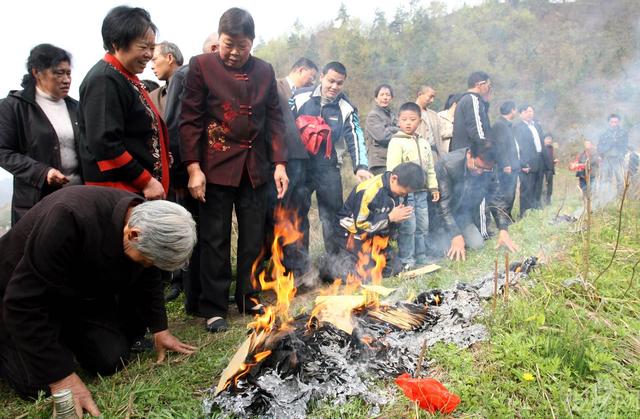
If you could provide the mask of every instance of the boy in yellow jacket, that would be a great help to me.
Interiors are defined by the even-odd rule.
[[[426,237],[428,233],[429,222],[428,201],[430,193],[433,202],[437,202],[440,197],[431,148],[427,140],[416,133],[421,121],[421,108],[413,102],[407,102],[400,107],[398,118],[400,130],[392,137],[388,147],[387,160],[387,170],[391,171],[401,163],[412,162],[421,166],[426,175],[426,183],[423,189],[409,195],[407,205],[414,207],[414,215],[408,220],[401,224],[398,237],[399,257],[404,269],[409,270],[418,265],[426,264]]]

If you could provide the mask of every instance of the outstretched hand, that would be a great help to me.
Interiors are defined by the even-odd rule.
[[[182,342],[167,330],[163,330],[154,334],[154,346],[157,352],[157,363],[162,363],[166,357],[166,352],[167,350],[189,355],[195,352],[197,348]]]
[[[56,382],[49,384],[51,395],[66,389],[68,389],[72,391],[77,417],[82,418],[83,416],[83,412],[86,411],[94,417],[102,415],[92,397],[91,393],[77,374],[73,373],[68,376]]]
[[[457,235],[452,238],[450,247],[447,253],[447,257],[451,260],[458,261],[460,260],[465,261],[466,259],[466,254],[464,237],[461,235]]]
[[[509,235],[507,230],[500,230],[498,236],[498,238],[497,243],[495,248],[497,249],[502,246],[506,247],[510,252],[515,252],[519,250],[519,246],[514,242],[511,239]]]

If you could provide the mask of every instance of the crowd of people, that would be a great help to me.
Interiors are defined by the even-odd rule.
[[[69,97],[72,61],[70,52],[46,43],[31,49],[22,86],[0,102],[0,166],[13,173],[12,229],[0,239],[0,374],[21,396],[32,397],[41,391],[72,388],[81,408],[99,415],[90,394],[75,372],[77,362],[89,371],[107,375],[123,366],[131,350],[144,346],[144,333],[150,331],[161,359],[167,349],[190,354],[194,349],[168,332],[164,302],[185,292],[185,312],[204,318],[205,329],[212,333],[226,330],[230,300],[241,313],[260,313],[264,310],[252,275],[272,243],[276,206],[299,219],[304,238],[283,248],[284,264],[300,286],[313,286],[318,278],[332,280],[353,270],[364,245],[375,236],[397,240],[397,252],[388,251],[388,274],[409,270],[443,256],[464,261],[467,249],[479,249],[490,236],[497,235],[497,245],[517,250],[508,233],[518,182],[520,186],[520,216],[551,201],[555,163],[552,135],[543,131],[530,104],[501,103],[499,119],[491,125],[488,112],[493,83],[486,72],[476,71],[469,76],[467,92],[450,95],[442,112],[431,109],[438,92],[431,86],[419,86],[414,99],[393,110],[393,86],[383,83],[373,91],[375,104],[362,125],[357,108],[345,93],[348,69],[336,60],[321,67],[307,58],[298,58],[287,75],[278,79],[270,64],[250,54],[256,34],[253,19],[247,11],[232,7],[221,16],[217,31],[206,39],[202,53],[186,62],[177,44],[156,41],[157,29],[146,10],[122,6],[111,9],[101,25],[105,56],[94,65],[80,85],[79,102]],[[612,114],[609,130],[598,146],[605,168],[618,180],[616,163],[627,140],[612,121],[621,119]],[[315,192],[325,251],[324,266],[316,266],[309,254],[309,214]],[[343,156],[348,152],[358,184],[343,202]],[[233,298],[229,297],[233,279],[231,261],[232,213],[237,219],[237,265]],[[165,83],[152,91],[137,77],[149,63],[158,79]],[[575,167],[592,155],[589,146]],[[171,285],[165,297],[161,286],[169,280]]]

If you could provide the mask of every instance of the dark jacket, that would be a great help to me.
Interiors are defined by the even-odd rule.
[[[454,116],[453,129],[453,135],[450,147],[450,151],[470,147],[472,144],[488,140],[491,136],[491,127],[488,113],[489,109],[489,105],[480,95],[470,92],[466,92],[461,98],[457,104]]]
[[[555,174],[554,151],[553,145],[543,145],[543,159],[544,171],[549,172]]]
[[[34,385],[48,384],[64,378],[76,369],[73,353],[59,341],[60,326],[64,319],[58,318],[56,314],[83,303],[107,301],[125,293],[137,299],[145,325],[154,333],[168,328],[160,272],[155,268],[146,269],[127,258],[123,248],[123,231],[126,212],[129,207],[143,201],[137,195],[117,189],[85,186],[71,186],[48,196],[27,213],[14,228],[0,238],[0,340],[11,339],[21,355],[28,375]]]
[[[342,91],[333,101],[321,107],[321,85],[317,86],[297,90],[291,101],[291,106],[296,118],[301,115],[321,116],[330,127],[332,144],[331,159],[327,160],[327,165],[334,166],[342,161],[342,156],[347,149],[350,154],[354,171],[369,168],[364,138],[357,110]],[[315,157],[325,158],[321,155]]]
[[[389,184],[391,172],[386,172],[360,183],[354,188],[345,202],[342,209],[338,213],[338,218],[341,230],[353,235],[358,239],[375,235],[388,236],[393,228],[398,226],[394,223],[390,223],[388,214],[394,207],[400,203],[400,197],[393,196]]]
[[[506,167],[511,167],[513,173],[517,173],[520,169],[520,160],[518,154],[516,139],[513,129],[512,122],[501,116],[500,116],[491,128],[496,151],[497,153],[497,167],[500,172]]]
[[[506,204],[501,195],[496,171],[475,176],[467,170],[466,161],[466,149],[459,149],[444,156],[436,165],[436,172],[440,193],[440,200],[437,204],[442,218],[449,233],[453,236],[460,235],[465,226],[473,223],[483,199],[487,200],[486,205],[491,211],[496,222],[498,229],[507,229],[510,223]]]
[[[184,80],[189,70],[189,65],[183,65],[175,71],[171,78],[167,91],[166,98],[166,106],[164,110],[164,118],[168,129],[170,150],[173,160],[170,175],[172,188],[186,188],[188,183],[188,175],[182,162],[180,148],[179,118],[181,111],[181,100],[184,87]]]
[[[158,163],[161,156],[156,156],[154,141],[159,141],[152,128],[152,119],[140,98],[140,94],[124,76],[104,60],[99,60],[87,74],[80,87],[79,125],[80,129],[80,155],[85,183],[90,184],[116,187],[133,192],[140,193],[153,176],[160,181],[162,165]]]
[[[621,164],[628,150],[628,135],[626,131],[619,127],[615,128],[609,128],[601,135],[597,146],[597,150],[601,157],[605,159],[618,159]]]
[[[285,127],[284,137],[285,139],[289,160],[293,159],[306,160],[308,159],[308,153],[300,138],[300,134],[295,122],[294,116],[290,108],[289,100],[290,100],[293,94],[286,78],[277,79],[277,87],[281,110],[283,114],[283,119]]]
[[[44,112],[35,101],[35,85],[20,91],[13,91],[4,99],[0,101],[0,167],[13,174],[12,225],[16,223],[28,210],[45,196],[57,189],[48,185],[46,179],[48,171],[52,168],[61,169],[60,152],[60,147],[57,135],[54,129]],[[65,100],[74,131],[75,143],[78,150],[78,141],[79,135],[77,117],[78,109],[78,101],[66,96]]]
[[[367,145],[367,154],[369,162],[369,167],[386,167],[386,162],[388,147],[391,138],[399,129],[396,115],[389,107],[385,108],[376,105],[368,114],[365,121],[365,137]]]
[[[527,167],[531,169],[530,172],[544,171],[544,163],[542,153],[536,150],[534,137],[528,125],[523,121],[519,121],[514,128],[520,151],[521,168]],[[542,129],[539,123],[534,122],[534,126],[539,136],[542,150],[544,147],[544,138]]]
[[[254,188],[269,182],[272,163],[288,161],[283,133],[284,127],[273,67],[266,62],[251,56],[241,69],[233,69],[225,66],[217,52],[194,56],[189,63],[189,71],[185,80],[180,125],[180,137],[183,163],[199,162],[209,184],[238,187],[246,170]]]

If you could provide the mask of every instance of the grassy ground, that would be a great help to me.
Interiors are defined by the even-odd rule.
[[[546,264],[533,273],[534,287],[513,289],[508,302],[500,301],[494,314],[489,302],[486,315],[482,320],[490,329],[491,341],[463,350],[443,343],[430,349],[427,356],[435,362],[428,374],[437,378],[463,399],[454,415],[464,417],[639,417],[640,407],[640,280],[626,293],[634,265],[640,258],[639,226],[640,202],[628,202],[623,212],[620,242],[615,260],[592,288],[579,285],[569,288],[562,285],[563,281],[576,277],[583,269],[583,223],[551,225],[549,221],[554,217],[567,191],[569,197],[563,205],[562,213],[572,213],[579,203],[574,190],[575,180],[565,176],[557,181],[555,204],[543,211],[535,212],[511,228],[512,236],[522,247],[512,260],[532,255],[539,255]],[[174,302],[169,306],[172,329],[176,335],[200,348],[197,354],[189,358],[173,355],[165,365],[155,365],[151,353],[136,359],[123,372],[107,378],[86,378],[105,417],[188,418],[201,416],[202,391],[217,381],[220,372],[244,337],[247,318],[235,317],[230,332],[214,335],[204,333],[201,321],[185,316],[179,304]],[[504,266],[504,252],[494,250],[491,241],[483,251],[471,253],[467,263],[443,263],[443,269],[431,275],[408,281],[388,279],[388,285],[400,287],[399,292],[408,297],[430,287],[445,287],[457,280],[470,280],[491,270],[497,256]],[[616,242],[618,215],[615,205],[594,214],[592,225],[589,281],[593,281],[609,262]],[[21,401],[0,382],[0,417],[51,417],[50,402],[44,398],[35,403]],[[369,406],[355,398],[345,405],[337,406],[328,401],[314,405],[309,416],[316,418],[360,418],[369,416]],[[396,402],[383,408],[381,417],[416,417],[415,409],[389,380],[380,384],[396,395]]]

